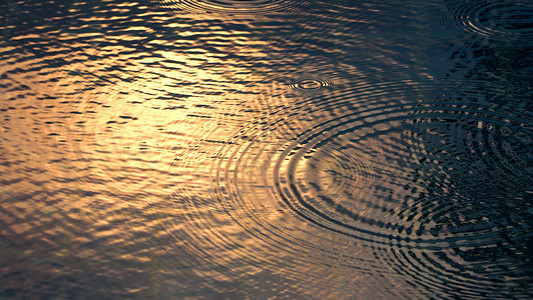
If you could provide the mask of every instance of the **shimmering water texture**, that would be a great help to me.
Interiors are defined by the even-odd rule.
[[[224,0],[61,1],[11,0],[0,2],[0,299],[427,299],[533,299],[533,162],[532,5],[529,1],[383,0],[360,1]]]

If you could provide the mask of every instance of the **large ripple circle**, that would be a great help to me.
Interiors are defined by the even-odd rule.
[[[176,12],[189,13],[213,13],[236,14],[255,14],[277,12],[297,7],[302,7],[308,5],[310,1],[278,0],[152,0],[159,6]]]
[[[414,276],[417,285],[451,291],[458,286],[478,295],[488,288],[495,292],[506,289],[495,271],[513,267],[518,279],[530,264],[524,256],[531,252],[529,240],[533,234],[528,223],[533,215],[531,199],[533,176],[533,126],[531,116],[507,109],[504,91],[489,86],[482,94],[476,90],[458,90],[452,85],[412,85],[406,82],[384,83],[380,87],[360,86],[294,103],[255,120],[235,135],[218,155],[220,159],[215,169],[219,199],[229,215],[247,231],[272,246],[308,257],[320,257],[340,249],[319,248],[315,241],[322,236],[335,236],[375,250],[375,258],[397,272]],[[499,247],[507,249],[491,257],[471,257]],[[347,265],[356,266],[361,262],[356,258],[346,260]],[[515,99],[511,106],[521,104],[526,99]],[[267,218],[274,212],[278,213],[278,219]],[[350,250],[342,256],[351,257]]]
[[[448,1],[450,15],[449,16],[450,21],[465,30],[490,39],[509,42],[524,43],[529,43],[533,41],[533,3],[530,1],[516,0],[506,1],[502,0],[494,1],[454,1]]]

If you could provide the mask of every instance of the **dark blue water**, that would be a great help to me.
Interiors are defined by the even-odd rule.
[[[433,0],[429,1],[213,0],[67,1],[0,0],[0,299],[19,299],[524,299],[533,298],[533,80],[533,2],[524,0]]]

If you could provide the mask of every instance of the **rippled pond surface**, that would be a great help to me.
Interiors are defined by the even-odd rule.
[[[160,299],[524,299],[533,297],[533,80],[533,3],[528,0],[359,0],[141,0],[134,2],[111,0],[1,0],[0,13],[0,299],[107,299],[111,298]]]

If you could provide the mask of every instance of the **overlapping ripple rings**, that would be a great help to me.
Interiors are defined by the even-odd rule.
[[[515,42],[520,44],[533,42],[533,3],[529,1],[516,0],[508,1],[501,0],[497,1],[460,1],[455,0],[446,2],[450,13],[448,22],[460,27],[467,31],[471,32],[486,38],[508,42]]]
[[[332,234],[341,237],[346,245],[356,243],[358,248],[374,249],[375,259],[402,276],[412,277],[410,284],[436,295],[449,295],[460,291],[458,295],[476,295],[505,296],[509,287],[521,284],[530,264],[528,256],[531,252],[531,234],[527,228],[527,220],[531,218],[532,140],[533,123],[530,113],[503,112],[500,102],[504,94],[497,86],[485,86],[485,91],[462,89],[448,83],[425,84],[402,81],[370,85],[360,82],[353,87],[297,102],[261,117],[244,127],[219,154],[219,163],[214,169],[219,197],[228,214],[250,234],[262,240],[267,245],[303,255],[319,264],[325,261],[316,258],[335,254],[346,258],[355,249],[353,245],[340,250],[317,244]],[[343,263],[348,266],[361,267],[360,259],[346,259]],[[514,268],[509,278],[504,279],[501,274],[509,268]],[[499,214],[506,207],[515,207],[507,216]],[[481,256],[484,251],[497,251],[494,256]],[[515,99],[513,105],[523,104],[528,99]],[[385,271],[374,265],[375,275]],[[266,218],[275,212],[279,219]]]
[[[295,7],[304,7],[309,5],[309,1],[279,0],[199,0],[152,0],[157,5],[163,8],[171,10],[178,13],[213,13],[236,14],[258,14],[276,12],[294,8]]]

